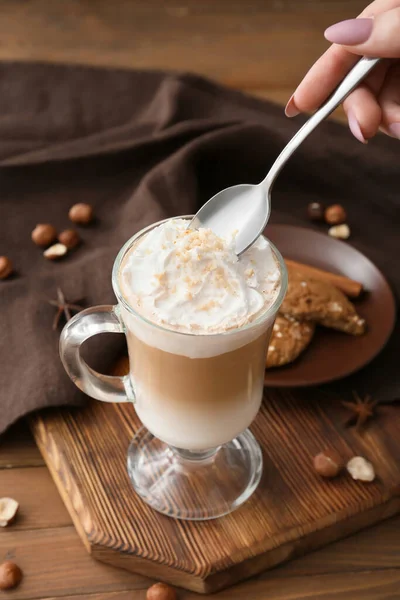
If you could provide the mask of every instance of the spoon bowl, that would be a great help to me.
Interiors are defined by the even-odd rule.
[[[270,198],[264,182],[258,185],[246,184],[241,184],[229,187],[219,192],[206,202],[190,223],[190,228],[197,229],[201,227],[209,228],[220,237],[227,238],[234,233],[236,252],[239,256],[250,247],[263,231],[268,221],[270,213]]]
[[[272,188],[276,178],[287,161],[294,152],[318,125],[333,112],[378,63],[381,59],[363,57],[356,64],[321,108],[311,116],[289,142],[275,161],[264,180],[257,185],[246,184],[236,185],[225,189],[216,194],[202,206],[190,223],[188,228],[195,229],[202,227],[209,228],[221,237],[227,237],[235,233],[235,253],[239,256],[255,242],[267,224],[270,213],[270,199]]]

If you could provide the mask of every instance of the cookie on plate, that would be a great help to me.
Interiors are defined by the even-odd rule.
[[[271,337],[270,344],[268,350],[266,364],[267,368],[282,366],[294,361],[306,348],[309,344],[314,334],[315,328],[315,324],[311,322],[302,322],[298,321],[292,317],[279,314],[276,319]]]
[[[354,306],[339,289],[330,283],[309,277],[296,270],[288,268],[289,279],[288,290],[281,307],[281,312],[298,320],[312,321],[324,326],[355,335],[360,335],[364,333],[366,328],[365,320],[358,315]]]

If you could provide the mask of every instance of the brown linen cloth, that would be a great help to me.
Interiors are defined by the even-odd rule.
[[[302,120],[287,120],[282,108],[247,97],[194,76],[146,72],[114,71],[79,67],[7,63],[0,66],[0,255],[8,255],[15,265],[16,275],[0,283],[1,344],[0,351],[0,433],[19,417],[41,407],[80,403],[84,397],[70,382],[61,365],[57,352],[59,332],[51,331],[54,310],[45,300],[54,297],[59,284],[70,301],[85,298],[86,306],[115,302],[110,281],[113,260],[122,244],[139,229],[164,217],[192,213],[212,194],[230,184],[259,181]],[[398,226],[400,201],[400,142],[380,136],[365,147],[353,139],[345,127],[325,122],[299,150],[282,173],[274,189],[272,221],[306,225],[305,210],[309,201],[340,202],[346,206],[353,232],[352,243],[374,260],[400,290]],[[52,223],[60,230],[68,227],[68,208],[77,201],[93,204],[98,222],[80,231],[85,243],[60,263],[47,262],[29,238],[36,223]],[[383,354],[361,373],[343,382],[347,389],[357,388],[385,398],[400,394],[397,363],[400,349],[398,329]],[[108,336],[92,350],[100,365],[116,350],[112,340],[121,336]]]

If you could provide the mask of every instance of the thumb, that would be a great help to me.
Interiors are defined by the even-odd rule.
[[[352,19],[340,22],[333,25],[326,30],[324,34],[327,40],[345,47],[351,53],[375,57],[392,58],[400,58],[400,7],[378,14],[373,18],[364,18]]]

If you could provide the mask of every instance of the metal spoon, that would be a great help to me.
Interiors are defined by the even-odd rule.
[[[287,161],[297,148],[320,123],[333,112],[378,63],[380,59],[363,57],[346,76],[323,106],[316,112],[310,118],[292,138],[277,158],[264,180],[257,185],[247,184],[236,185],[222,190],[205,203],[189,224],[189,228],[196,229],[200,227],[210,228],[221,237],[228,236],[237,231],[235,239],[237,256],[241,254],[254,243],[264,229],[269,219],[271,190],[276,178]]]

